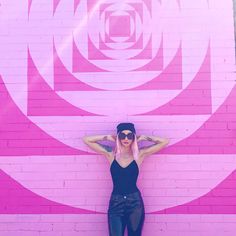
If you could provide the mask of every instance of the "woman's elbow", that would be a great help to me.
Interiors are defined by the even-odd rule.
[[[89,137],[85,136],[83,137],[82,138],[83,141],[86,145],[88,142],[88,138]]]
[[[165,139],[164,144],[164,146],[167,146],[169,143],[169,139]]]

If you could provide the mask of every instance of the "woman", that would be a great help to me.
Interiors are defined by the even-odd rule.
[[[110,135],[103,135],[84,137],[83,140],[90,148],[99,153],[104,155],[108,160],[110,164],[110,168],[113,184],[113,190],[110,198],[108,212],[108,218],[109,236],[124,236],[125,227],[127,226],[129,236],[141,236],[145,215],[145,210],[143,200],[140,192],[136,185],[140,167],[145,158],[150,155],[159,151],[168,144],[168,140],[166,139],[153,136],[148,136],[142,135],[137,137],[135,128],[133,123],[120,123],[117,127],[117,137]],[[107,146],[99,144],[98,142],[103,140],[108,140],[116,142],[116,146],[114,151]],[[156,144],[139,149],[137,143],[143,140],[153,141]]]

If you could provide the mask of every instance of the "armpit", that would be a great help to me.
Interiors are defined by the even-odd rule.
[[[99,143],[100,146],[104,148],[107,152],[112,152],[112,147],[111,147],[107,145],[101,144]]]

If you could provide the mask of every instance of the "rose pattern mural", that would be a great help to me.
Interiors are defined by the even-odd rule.
[[[140,169],[139,185],[144,197],[147,214],[235,214],[235,192],[233,188],[236,165],[235,130],[235,67],[233,7],[232,1],[222,1],[152,0],[23,0],[15,2],[0,0],[0,80],[0,111],[1,115],[0,128],[0,162],[1,174],[0,181],[5,184],[1,194],[1,214],[105,214],[112,185],[107,160],[86,148],[81,139],[82,135],[114,133],[116,124],[124,120],[135,122],[139,134],[144,133],[169,137],[171,142],[166,149],[148,159]],[[220,19],[218,15],[222,7],[224,11]]]

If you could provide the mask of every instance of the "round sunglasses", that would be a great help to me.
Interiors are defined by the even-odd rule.
[[[134,133],[130,133],[126,134],[121,132],[118,134],[119,139],[125,139],[126,136],[129,140],[133,140],[134,138]]]

